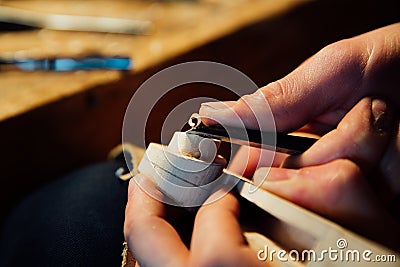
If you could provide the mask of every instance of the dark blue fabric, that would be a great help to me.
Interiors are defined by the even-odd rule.
[[[123,231],[124,212],[127,199],[127,189],[128,183],[118,180],[114,174],[115,170],[124,164],[116,162],[107,162],[107,163],[91,166],[50,183],[29,196],[17,207],[13,211],[4,223],[0,238],[0,266],[120,266],[121,260],[122,244],[124,240]]]

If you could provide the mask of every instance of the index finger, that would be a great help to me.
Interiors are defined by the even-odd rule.
[[[140,174],[130,181],[128,201],[125,213],[125,220],[124,231],[129,247],[139,264],[146,266],[186,266],[185,262],[187,261],[189,252],[176,231],[165,219],[166,214],[164,204],[156,200],[147,194],[149,190],[156,194],[162,194],[156,188],[150,179],[142,174]],[[141,187],[146,187],[146,192],[143,191]],[[140,186],[135,183],[139,182]]]
[[[196,262],[200,266],[259,266],[263,264],[258,259],[255,251],[251,250],[247,244],[242,232],[241,226],[238,221],[239,211],[239,203],[235,196],[231,193],[226,194],[223,190],[216,193],[225,195],[216,201],[201,207],[197,213],[193,233],[191,246],[192,254],[192,261]],[[217,198],[214,193],[212,197]]]

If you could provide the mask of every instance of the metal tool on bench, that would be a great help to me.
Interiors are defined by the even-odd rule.
[[[18,59],[14,58],[10,59],[4,59],[0,58],[0,71],[8,71],[12,70],[25,71],[49,71],[62,72],[82,70],[116,70],[127,71],[133,69],[133,60],[128,57],[115,56],[89,55],[88,56],[78,57],[43,58],[31,59],[30,58],[24,59]]]

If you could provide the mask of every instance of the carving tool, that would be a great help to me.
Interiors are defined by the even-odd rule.
[[[0,60],[0,70],[9,70],[32,71],[57,71],[61,72],[64,71],[87,70],[105,69],[110,70],[128,70],[132,69],[133,64],[132,60],[128,57],[115,57],[97,56],[90,56],[75,58],[55,58],[33,59],[20,59]]]
[[[208,138],[218,139],[225,142],[256,147],[294,155],[302,153],[314,144],[318,139],[287,134],[271,132],[265,132],[251,129],[230,127],[223,127],[220,125],[207,126],[201,123],[201,119],[197,114],[193,114],[189,120],[188,124],[193,128],[186,132],[188,134],[196,135]]]

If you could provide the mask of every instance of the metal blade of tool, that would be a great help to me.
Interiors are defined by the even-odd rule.
[[[219,125],[207,126],[201,124],[191,129],[187,133],[220,140],[225,142],[234,143],[234,144],[251,146],[288,154],[294,155],[303,153],[305,151],[315,143],[319,139],[272,132],[264,132],[256,130],[242,128],[228,127],[223,127]]]

